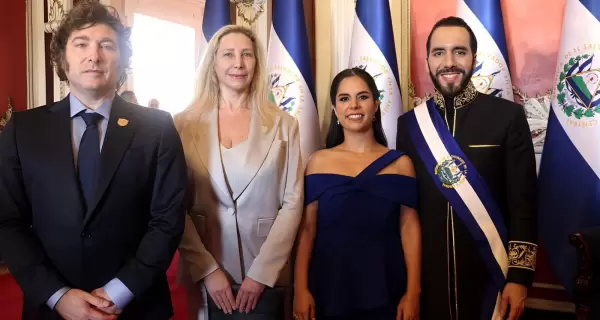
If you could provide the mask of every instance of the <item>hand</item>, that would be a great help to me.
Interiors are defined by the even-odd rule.
[[[510,305],[510,312],[508,320],[516,320],[520,318],[524,312],[525,302],[527,295],[527,289],[525,286],[515,283],[507,283],[503,291],[501,305],[501,319],[505,319],[507,311],[508,305]]]
[[[239,311],[248,313],[254,310],[265,287],[265,285],[258,282],[246,276],[240,288],[236,298],[236,305]]]
[[[104,288],[98,288],[91,292],[92,295],[101,298],[110,302],[110,306],[105,308],[97,308],[107,314],[109,314],[120,315],[122,311],[112,302],[110,297],[108,296],[104,290]]]
[[[92,295],[84,291],[76,289],[71,289],[62,296],[56,305],[55,309],[63,319],[70,320],[113,320],[117,318],[116,315],[110,315],[98,310],[100,309],[109,307],[112,303],[104,299]]]
[[[294,319],[299,320],[315,320],[315,304],[314,299],[312,295],[308,289],[296,289],[294,295]]]
[[[204,284],[208,293],[217,306],[222,311],[227,314],[231,314],[236,308],[235,299],[233,295],[230,283],[227,277],[221,269],[217,269],[206,277],[204,279]]]
[[[419,294],[410,293],[406,293],[402,298],[397,308],[397,320],[418,320],[420,315],[420,298]]]

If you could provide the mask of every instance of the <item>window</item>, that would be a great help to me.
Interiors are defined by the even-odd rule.
[[[175,114],[187,107],[193,96],[195,76],[195,32],[194,28],[136,13],[134,17],[132,36],[133,55],[132,60],[133,82],[134,91],[140,105],[147,106],[150,99],[157,99],[162,110]]]

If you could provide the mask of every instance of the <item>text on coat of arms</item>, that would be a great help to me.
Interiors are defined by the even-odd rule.
[[[352,66],[363,70],[369,73],[373,78],[377,84],[382,115],[385,115],[392,106],[393,84],[394,82],[391,71],[385,64],[385,63],[375,58],[368,56],[361,56],[360,59],[351,62]]]
[[[595,52],[587,52],[592,48],[585,45],[583,51],[579,47],[568,53],[566,59],[558,73],[558,83],[556,87],[556,99],[563,112],[567,117],[579,120],[590,120],[599,117],[600,111],[600,65],[597,59],[595,62]],[[580,126],[588,126],[584,123],[576,123],[574,122],[569,124]]]
[[[489,52],[477,52],[477,60],[473,71],[471,80],[473,84],[479,92],[501,98],[508,98],[509,100],[513,98],[510,75],[507,71],[506,65],[503,58]]]

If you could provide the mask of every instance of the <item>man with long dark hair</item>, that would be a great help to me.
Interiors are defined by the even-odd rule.
[[[399,118],[398,125],[397,149],[408,153],[414,162],[419,183],[420,205],[419,209],[423,238],[423,273],[421,318],[438,320],[451,319],[517,319],[522,315],[528,288],[532,282],[536,259],[536,171],[533,144],[523,108],[516,103],[478,92],[470,81],[476,61],[477,41],[471,28],[460,18],[449,17],[439,21],[433,28],[427,42],[427,61],[430,75],[436,89],[435,96]]]
[[[69,83],[71,94],[61,101],[23,112],[16,112],[0,137],[0,252],[14,277],[24,292],[23,319],[141,319],[169,319],[173,314],[168,283],[165,274],[180,241],[184,225],[184,197],[187,184],[187,170],[181,142],[169,113],[130,104],[115,94],[124,81],[131,54],[128,29],[121,22],[113,9],[94,1],[82,1],[65,16],[51,42],[51,56],[59,77]]]

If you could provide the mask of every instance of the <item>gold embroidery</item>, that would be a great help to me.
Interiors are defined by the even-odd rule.
[[[470,80],[467,86],[461,93],[454,97],[454,103],[455,109],[457,109],[467,105],[473,101],[474,101],[478,94],[477,90]],[[441,109],[445,109],[445,99],[439,91],[435,90],[434,99],[436,105]]]
[[[509,268],[512,267],[527,269],[535,272],[537,251],[538,245],[528,242],[516,241],[510,241],[509,244],[508,256],[509,262]]]

